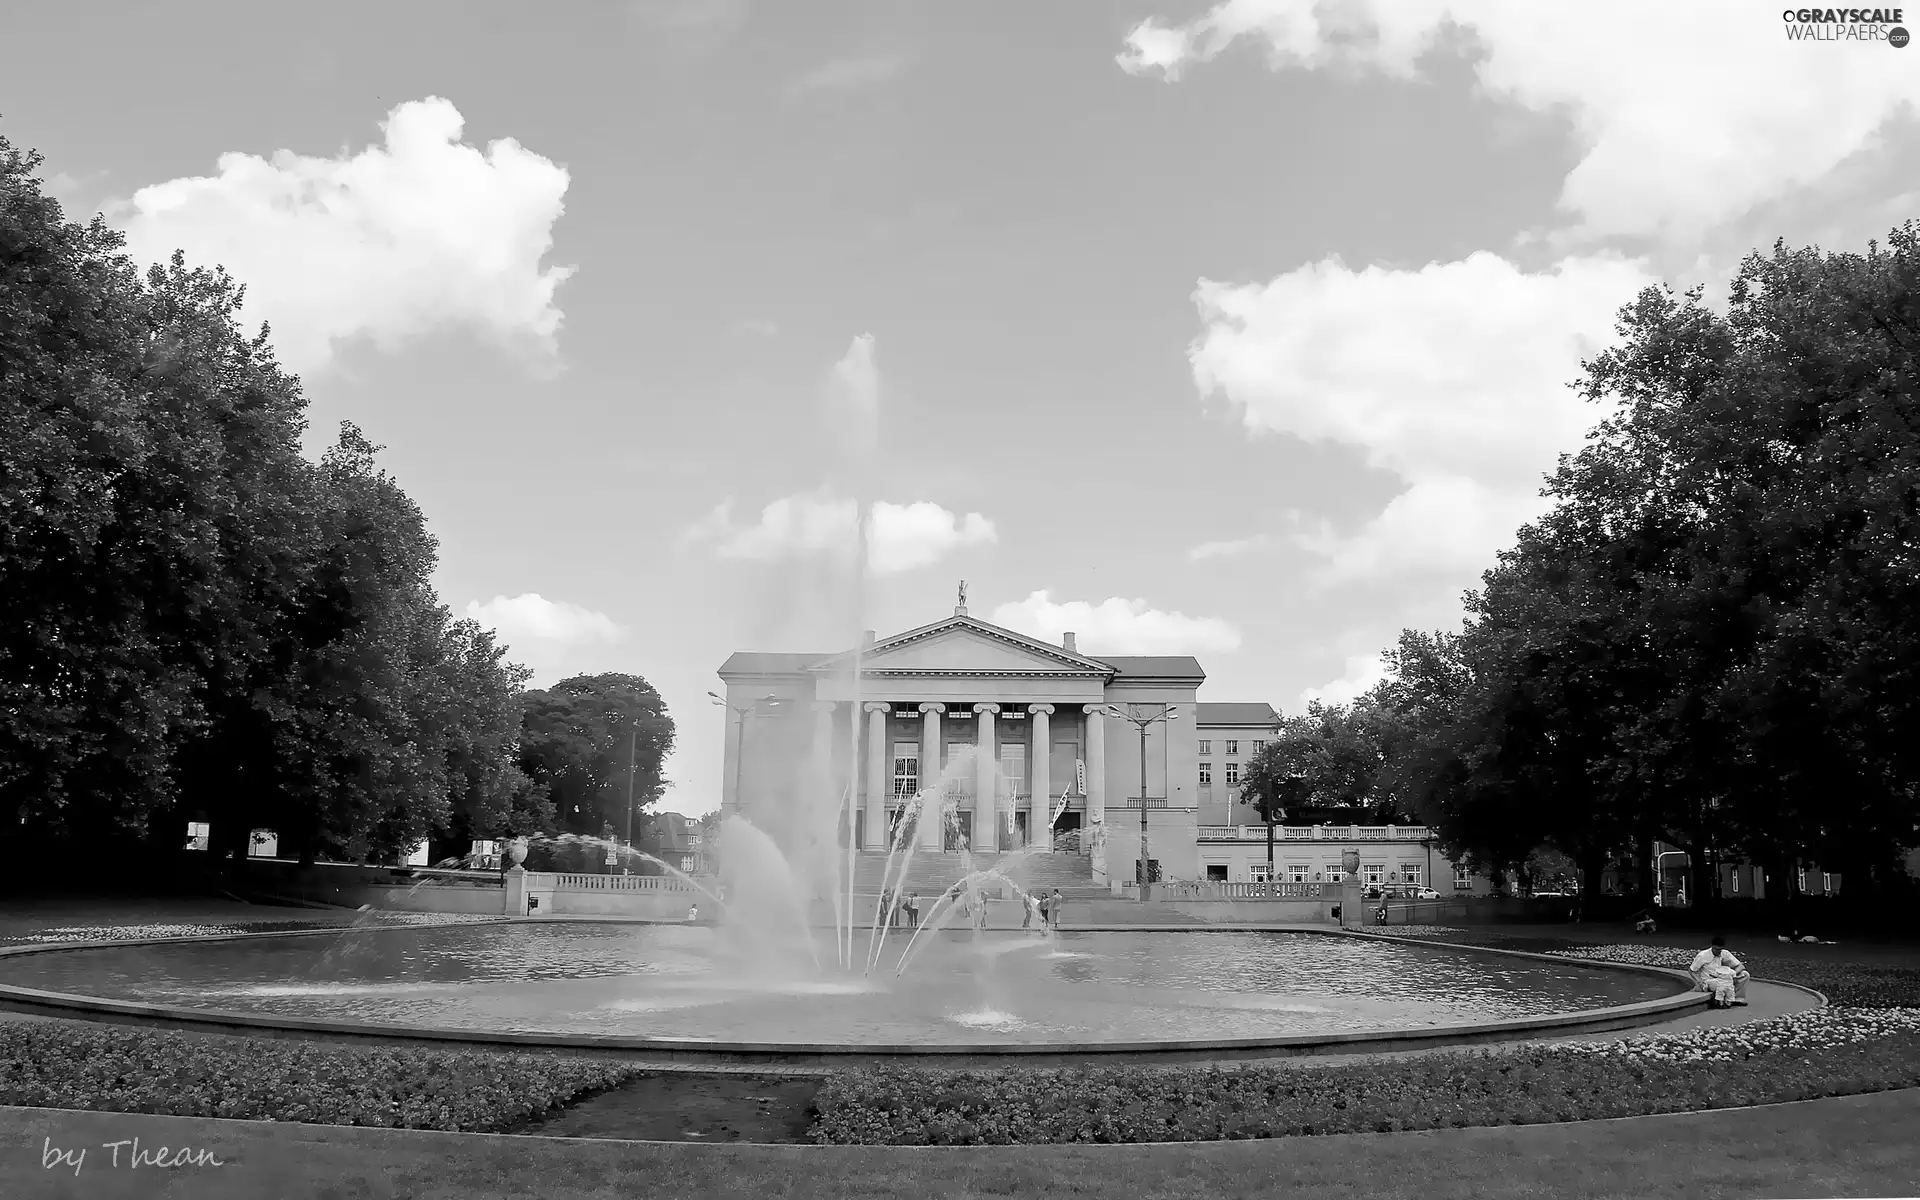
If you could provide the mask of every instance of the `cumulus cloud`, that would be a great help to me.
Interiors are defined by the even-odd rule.
[[[874,337],[870,334],[862,334],[853,339],[845,355],[834,365],[829,374],[827,392],[829,416],[838,441],[855,454],[869,453],[878,446],[879,375],[874,355]]]
[[[554,297],[573,268],[543,265],[570,180],[566,169],[506,138],[482,149],[462,143],[464,120],[452,102],[430,98],[398,105],[383,122],[384,144],[330,157],[312,157],[281,149],[269,158],[234,151],[220,156],[215,175],[177,179],[142,188],[116,211],[137,261],[164,261],[181,248],[191,265],[224,265],[247,289],[246,318],[271,322],[277,356],[293,371],[316,371],[328,363],[339,340],[365,336],[385,351],[432,330],[459,328],[550,357],[562,319]]]
[[[1085,601],[1053,602],[1048,591],[1039,589],[1020,601],[1001,604],[992,612],[991,623],[1057,644],[1065,632],[1075,632],[1077,643],[1088,653],[1159,655],[1231,652],[1241,645],[1241,634],[1233,624],[1219,618],[1199,617],[1153,609],[1146,600],[1111,597],[1096,605]]]
[[[612,642],[620,640],[625,633],[605,614],[569,603],[549,600],[537,593],[526,593],[515,597],[497,596],[485,603],[471,601],[466,605],[465,616],[499,632],[501,641],[509,645],[531,642],[564,645],[601,641]]]
[[[1387,676],[1385,660],[1377,654],[1351,656],[1346,659],[1344,673],[1340,678],[1319,688],[1308,688],[1300,694],[1299,707],[1304,710],[1315,699],[1329,706],[1350,704]]]
[[[1611,339],[1617,309],[1653,280],[1640,264],[1612,257],[1570,258],[1546,273],[1527,273],[1493,254],[1481,253],[1462,261],[1408,270],[1350,269],[1332,258],[1258,284],[1201,283],[1195,297],[1205,329],[1189,353],[1199,391],[1234,405],[1246,426],[1359,449],[1370,464],[1401,476],[1408,488],[1357,534],[1340,535],[1324,525],[1291,535],[1327,558],[1327,578],[1484,568],[1519,525],[1539,514],[1541,478],[1602,416],[1569,389],[1581,362]]]
[[[765,505],[755,521],[736,521],[731,500],[725,501],[681,536],[684,545],[709,545],[722,560],[771,561],[818,555],[852,556],[856,541],[856,502],[822,491],[783,497]],[[876,575],[895,574],[930,565],[958,550],[995,543],[998,536],[993,522],[975,511],[961,516],[927,500],[903,505],[882,501],[870,505],[868,568]]]
[[[1478,81],[1488,93],[1534,111],[1567,116],[1582,155],[1564,181],[1561,202],[1593,235],[1652,234],[1685,240],[1784,191],[1807,186],[1875,143],[1890,119],[1911,118],[1920,99],[1920,72],[1883,42],[1806,44],[1788,39],[1778,10],[1732,0],[1616,0],[1599,16],[1526,0],[1226,0],[1186,26],[1144,22],[1129,33],[1117,62],[1132,73],[1173,79],[1243,39],[1263,43],[1274,69],[1355,68],[1404,79],[1415,77],[1421,58],[1445,40],[1469,37]]]
[[[1194,547],[1188,552],[1191,561],[1203,561],[1215,558],[1232,558],[1267,547],[1273,543],[1271,535],[1258,534],[1240,538],[1205,542]]]

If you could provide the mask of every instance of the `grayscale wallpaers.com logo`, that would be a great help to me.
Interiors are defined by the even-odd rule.
[[[1896,48],[1904,48],[1910,40],[1909,32],[1901,26],[1903,9],[1859,9],[1805,8],[1784,11],[1782,15],[1789,41],[1883,41]]]

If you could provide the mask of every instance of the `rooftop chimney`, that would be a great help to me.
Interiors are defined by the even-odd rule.
[[[1076,636],[1074,632],[1065,632],[1063,635],[1063,648],[1068,652],[1077,654],[1076,641]]]

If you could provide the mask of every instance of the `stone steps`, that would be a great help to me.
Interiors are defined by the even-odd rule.
[[[1091,860],[1076,854],[1038,853],[1020,856],[981,853],[971,857],[974,870],[985,870],[1009,859],[1007,874],[1023,887],[1067,890],[1091,887]],[[902,889],[924,893],[943,891],[964,876],[963,856],[954,852],[916,851]],[[875,853],[860,853],[855,866],[854,891],[858,894],[877,894],[882,888],[887,858]]]

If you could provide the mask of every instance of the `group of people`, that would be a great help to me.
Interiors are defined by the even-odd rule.
[[[1056,887],[1050,894],[1042,890],[1031,893],[1019,893],[1024,912],[1022,929],[1033,929],[1036,917],[1043,929],[1055,928],[1066,899]],[[983,894],[966,887],[964,883],[956,883],[938,898],[951,903],[959,910],[960,917],[974,930],[985,930],[989,903]],[[920,922],[920,904],[917,892],[901,893],[895,890],[889,910],[889,927],[903,925],[908,929],[916,929]]]

